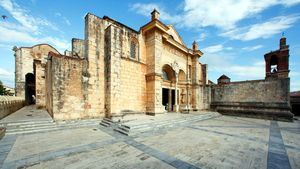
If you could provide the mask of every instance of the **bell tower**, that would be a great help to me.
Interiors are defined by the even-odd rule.
[[[288,78],[289,76],[289,45],[286,45],[286,37],[284,37],[284,34],[283,34],[280,40],[279,47],[279,49],[275,51],[272,51],[264,55],[265,61],[266,79],[275,78]]]

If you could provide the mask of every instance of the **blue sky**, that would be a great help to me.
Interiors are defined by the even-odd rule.
[[[283,31],[287,38],[287,42],[290,46],[290,63],[291,91],[300,90],[300,0],[189,0],[181,1],[177,0],[155,1],[125,1],[121,0],[109,1],[86,0],[0,0],[0,15],[5,15],[9,17],[5,19],[0,18],[0,80],[9,86],[14,86],[14,58],[12,50],[12,46],[30,46],[39,43],[48,43],[54,46],[62,52],[66,49],[70,49],[70,44],[71,38],[84,38],[84,15],[89,12],[101,17],[106,15],[137,30],[143,25],[150,21],[150,13],[155,7],[160,13],[160,20],[166,24],[173,24],[189,48],[192,43],[195,39],[199,44],[199,48],[205,53],[199,60],[203,63],[207,63],[209,71],[209,79],[215,82],[217,78],[223,74],[228,75],[234,81],[258,79],[263,79],[265,75],[264,60],[263,55],[269,51],[278,49],[278,43]]]

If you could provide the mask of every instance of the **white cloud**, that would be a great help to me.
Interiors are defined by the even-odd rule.
[[[199,37],[196,37],[196,41],[198,42],[203,41],[206,39],[207,35],[204,33],[200,33]]]
[[[300,72],[291,71],[289,74],[291,77],[296,77],[294,78],[299,77],[300,77]]]
[[[290,15],[286,16],[281,16],[273,18],[266,22],[260,23],[245,27],[232,29],[232,30],[225,32],[219,35],[232,39],[236,39],[244,41],[255,40],[253,39],[263,38],[267,38],[275,34],[277,34],[288,28],[290,28],[300,17],[300,16],[294,15]]]
[[[12,71],[7,70],[0,67],[0,79],[3,83],[4,84],[9,86],[13,86],[14,82],[14,72]]]
[[[222,71],[238,76],[238,78],[245,80],[260,78],[263,78],[265,74],[265,70],[263,65],[259,65],[255,63],[249,66],[234,65],[227,67]]]
[[[28,34],[30,33],[15,30],[13,29],[8,29],[4,27],[0,27],[0,38],[1,36],[0,42],[26,42],[24,43],[29,42],[34,42],[37,40],[31,36],[33,35]]]
[[[41,38],[37,39],[37,43],[47,43],[51,44],[57,48],[61,51],[65,50],[70,48],[70,43],[67,41],[60,39],[52,37],[43,37],[45,38]]]
[[[251,46],[243,47],[242,50],[251,51],[253,51],[259,49],[263,47],[263,45],[254,45],[256,46]]]
[[[137,13],[147,16],[150,16],[150,12],[155,8],[160,11],[162,20],[168,21],[172,23],[176,23],[180,26],[198,29],[204,27],[210,26],[214,26],[219,28],[223,30],[227,30],[235,28],[237,23],[242,20],[248,18],[252,17],[258,14],[264,10],[270,7],[277,5],[282,5],[287,7],[295,5],[300,3],[300,0],[244,0],[240,1],[232,0],[185,0],[181,8],[181,12],[177,15],[172,15],[167,12],[161,5],[153,3],[137,3],[132,5],[131,9]]]
[[[70,19],[68,19],[61,14],[60,12],[56,12],[54,15],[57,17],[58,17],[64,21],[64,23],[68,25],[69,27],[71,24],[72,23],[68,20]]]
[[[17,21],[17,24],[9,20],[0,22],[0,42],[3,48],[8,46],[12,44],[16,45],[17,44],[33,45],[39,43],[48,43],[52,45],[58,49],[58,50],[63,51],[68,48],[70,48],[69,42],[63,39],[59,39],[48,35],[43,31],[50,29],[58,30],[55,26],[47,20],[36,17],[29,15],[30,11],[24,9],[14,2],[10,0],[0,0],[0,6],[9,12]]]
[[[161,5],[154,3],[142,4],[144,3],[134,3],[130,8],[131,10],[136,12],[137,13],[146,16],[150,16],[150,14],[153,10],[154,9],[158,10],[160,14],[160,18],[163,20],[164,20],[168,21],[172,23],[176,23],[180,20],[180,16],[176,15],[172,15],[165,11],[165,10]]]
[[[201,50],[205,53],[214,53],[219,52],[223,50],[223,45],[222,45],[218,44],[220,45],[215,45],[204,48]]]
[[[2,48],[12,50],[9,48],[12,48],[12,46],[5,44],[1,44],[0,42],[0,48]]]
[[[300,77],[299,79],[300,72],[296,72],[292,73],[291,71],[290,76],[290,91],[300,91],[300,79],[299,81]]]
[[[71,26],[71,22],[65,17],[63,17],[64,22],[69,26]]]
[[[40,33],[39,30],[39,26],[46,26],[49,28],[56,30],[58,30],[58,28],[53,24],[47,20],[43,18],[38,17],[34,17],[29,14],[30,12],[30,11],[23,8],[14,2],[10,0],[0,0],[0,6],[10,13],[13,18],[15,19],[24,27],[29,31],[33,33]]]
[[[280,3],[286,6],[292,6],[297,4],[300,3],[300,0],[280,0]]]
[[[210,54],[220,52],[220,51],[231,50],[234,48],[230,47],[225,47],[221,44],[217,44],[219,45],[214,45],[203,48],[202,50],[204,53],[205,54]]]
[[[12,76],[13,74],[13,72],[11,72],[5,69],[1,68],[0,69],[0,76]]]
[[[190,27],[199,27],[214,26],[223,29],[227,30],[236,27],[237,22],[255,15],[272,6],[277,5],[291,6],[300,3],[300,0],[244,0],[240,1],[232,0],[186,0],[184,4],[184,14],[183,21],[185,26]]]
[[[254,61],[250,63],[247,65],[241,65],[240,63],[236,63],[236,56],[228,51],[223,51],[223,50],[219,52],[208,53],[204,53],[204,57],[200,59],[202,64],[203,63],[208,64],[209,66],[209,74],[215,77],[217,75],[225,74],[232,78],[233,81],[242,80],[260,79],[264,78],[265,74],[265,65],[264,61],[258,60],[260,61]],[[210,79],[213,80],[217,80],[215,79]]]
[[[70,48],[70,44],[69,42],[65,40],[52,37],[49,36],[41,37],[33,35],[25,31],[21,31],[12,29],[9,29],[5,27],[0,27],[0,38],[1,36],[0,42],[3,43],[2,46],[4,48],[10,46],[6,44],[15,44],[19,42],[20,42],[23,44],[29,45],[33,45],[37,43],[48,43],[52,45],[58,49],[58,50],[63,51],[66,49]]]

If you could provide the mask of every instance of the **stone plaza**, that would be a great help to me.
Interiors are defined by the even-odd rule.
[[[300,119],[292,113],[290,99],[289,56],[289,46],[286,42],[286,37],[282,36],[279,41],[279,48],[264,55],[265,69],[265,79],[234,81],[224,74],[218,79],[216,84],[208,79],[208,65],[200,62],[199,58],[204,56],[196,41],[188,48],[173,26],[162,23],[159,19],[159,13],[155,8],[151,14],[151,20],[137,31],[107,16],[99,17],[88,12],[85,17],[85,39],[72,38],[72,51],[65,51],[63,55],[49,44],[38,44],[31,47],[14,47],[15,63],[15,89],[16,97],[0,97],[0,168],[6,169],[37,168],[127,168],[131,169],[138,168],[215,168],[300,169]]]
[[[18,168],[55,168],[151,168],[155,169],[160,168],[257,168],[261,169],[288,168],[296,169],[300,168],[300,123],[297,119],[292,123],[231,116],[226,116],[213,112],[199,112],[195,114],[184,114],[170,113],[165,116],[146,116],[152,118],[149,120],[163,120],[167,117],[171,117],[175,119],[177,115],[182,119],[192,116],[197,117],[201,117],[210,114],[204,118],[199,118],[192,122],[188,121],[177,125],[158,128],[158,130],[146,130],[131,136],[126,136],[113,130],[113,127],[106,127],[99,125],[99,121],[87,122],[79,127],[69,127],[56,122],[54,125],[63,127],[52,127],[46,126],[44,131],[42,126],[39,122],[51,121],[51,117],[44,111],[28,107],[25,107],[15,113],[1,120],[1,124],[13,121],[19,125],[19,131],[24,128],[23,132],[17,133],[13,133],[13,128],[10,132],[8,127],[6,136],[0,141],[0,166],[5,169]],[[35,129],[41,128],[39,131],[33,131],[28,124],[24,126],[31,117],[31,126],[35,125]],[[141,123],[141,118],[138,122],[132,119],[129,123]],[[27,129],[34,132],[28,133],[24,132]],[[145,118],[144,122],[150,119]],[[68,125],[72,125],[70,121]]]

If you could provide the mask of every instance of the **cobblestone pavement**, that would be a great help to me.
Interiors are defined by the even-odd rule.
[[[131,169],[138,168],[235,168],[239,169],[246,168],[287,168],[300,169],[300,121],[294,121],[293,123],[227,116],[220,116],[215,118],[196,122],[184,126],[172,127],[153,132],[148,132],[132,137],[125,136],[114,131],[110,128],[101,127],[79,128],[30,134],[5,136],[0,142],[0,166],[5,169],[18,168],[31,168],[29,169],[51,168],[55,169],[62,168],[129,168]]]

